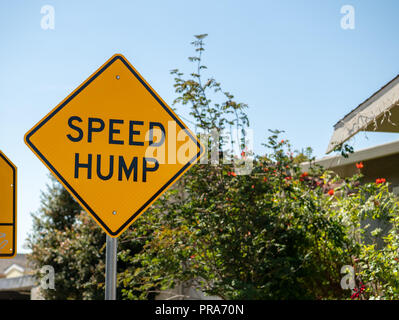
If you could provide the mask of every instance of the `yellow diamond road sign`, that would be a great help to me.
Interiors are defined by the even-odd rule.
[[[0,258],[11,258],[15,256],[16,252],[16,233],[17,223],[16,216],[16,194],[17,174],[17,170],[14,164],[0,151]]]
[[[25,142],[62,184],[110,236],[117,237],[134,221],[202,156],[204,148],[196,137],[123,56],[117,53],[110,59],[48,114],[25,135]]]

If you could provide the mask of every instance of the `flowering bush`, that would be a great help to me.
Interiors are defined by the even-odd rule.
[[[267,156],[257,158],[251,175],[241,176],[234,173],[234,168],[229,165],[197,165],[185,175],[179,183],[153,206],[120,238],[118,271],[119,293],[125,299],[149,299],[161,291],[172,288],[178,283],[183,283],[208,293],[230,299],[399,299],[398,269],[399,225],[397,198],[389,191],[389,184],[378,179],[374,183],[361,184],[361,172],[350,178],[343,179],[316,166],[303,173],[296,159],[304,155],[291,153],[288,140],[277,144],[277,133],[270,137],[267,145],[271,151]],[[30,240],[31,258],[39,268],[44,264],[54,265],[56,271],[56,291],[49,290],[45,292],[47,298],[99,298],[103,296],[104,248],[104,235],[86,214],[80,214],[80,208],[61,186],[49,190],[54,193],[43,201],[43,218],[35,218],[35,231]],[[340,283],[343,276],[340,272],[343,265],[351,265],[355,268],[356,284],[352,291],[343,290]],[[388,227],[384,234],[384,222]]]
[[[355,295],[351,298],[366,299],[399,299],[399,293],[398,261],[399,255],[399,221],[398,217],[399,205],[397,197],[391,192],[385,178],[376,179],[376,183],[358,184],[362,177],[360,173],[345,181],[341,188],[343,193],[336,200],[342,216],[351,228],[347,230],[358,243],[351,264],[354,268],[357,284],[354,290]]]
[[[134,274],[143,276],[142,283],[146,283],[152,279],[159,279],[158,288],[167,289],[179,281],[208,293],[228,299],[398,299],[398,277],[399,219],[395,214],[399,208],[396,196],[391,193],[384,178],[373,183],[361,184],[362,176],[361,172],[349,178],[343,179],[314,165],[308,172],[302,172],[292,152],[288,140],[277,142],[277,133],[269,138],[268,147],[273,151],[265,157],[256,158],[253,174],[249,176],[232,175],[233,168],[226,166],[197,166],[186,175],[180,186],[159,205],[149,211],[140,221],[140,226],[131,233],[136,237],[145,232],[150,235],[142,252],[130,261],[144,261],[145,267]],[[351,292],[341,288],[341,268],[344,264],[353,266],[356,273],[355,286]],[[385,222],[392,226],[388,234],[383,235],[380,226]],[[186,196],[180,198],[177,191],[181,187]],[[138,287],[136,291],[144,292]]]

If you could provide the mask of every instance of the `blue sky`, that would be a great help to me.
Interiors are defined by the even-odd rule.
[[[347,113],[399,73],[399,62],[397,58],[399,47],[395,31],[399,29],[398,1],[378,0],[341,1],[337,0],[211,1],[186,1],[180,0],[158,1],[59,1],[9,0],[0,2],[0,148],[19,168],[18,215],[18,250],[23,251],[23,243],[31,227],[30,213],[36,211],[40,204],[40,192],[48,181],[47,170],[23,143],[23,136],[28,130],[111,56],[115,53],[123,53],[167,103],[171,104],[175,96],[172,77],[168,71],[175,68],[191,71],[187,57],[192,55],[191,43],[194,34],[208,33],[204,62],[208,67],[208,75],[213,76],[240,101],[249,104],[248,114],[254,134],[255,151],[260,154],[264,151],[261,146],[269,128],[285,130],[285,136],[298,150],[311,145],[316,156],[323,156],[335,123]],[[396,134],[380,134],[357,135],[353,143],[355,149],[397,139]],[[340,25],[342,6],[348,4],[355,8],[355,30],[343,30]],[[40,10],[43,5],[52,5],[55,9],[55,30],[43,30],[40,25],[42,17]],[[186,111],[177,109],[178,114],[186,115]]]

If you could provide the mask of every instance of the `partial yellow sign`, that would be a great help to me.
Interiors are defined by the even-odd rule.
[[[17,220],[16,197],[17,175],[17,170],[14,164],[0,151],[0,258],[11,258],[15,256],[16,252],[16,238]]]
[[[204,149],[197,138],[122,55],[116,54],[57,106],[25,135],[25,142],[31,149],[64,186],[110,236],[117,237],[133,222],[201,157]]]

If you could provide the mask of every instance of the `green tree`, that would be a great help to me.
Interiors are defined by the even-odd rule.
[[[37,278],[41,279],[40,270],[44,265],[51,265],[55,271],[55,290],[43,290],[42,294],[47,299],[98,299],[104,294],[100,287],[104,282],[104,250],[105,236],[83,211],[80,206],[60,184],[50,175],[50,183],[47,187],[46,192],[42,192],[41,205],[37,213],[33,215],[33,231],[28,240],[28,247],[32,252],[29,257],[37,272]]]
[[[71,299],[104,299],[105,259],[105,234],[95,222],[80,206],[54,177],[50,174],[50,183],[46,191],[42,193],[41,206],[36,214],[33,214],[33,231],[26,242],[31,253],[28,257],[36,271],[37,280],[41,278],[40,269],[46,265],[53,266],[55,273],[55,290],[48,289],[41,291],[45,299],[60,299],[64,300]],[[122,256],[126,254],[134,254],[140,251],[145,243],[131,239],[126,241],[122,235],[119,239],[118,247]],[[119,259],[117,272],[122,273],[131,266]],[[118,286],[118,297],[122,295],[123,286]]]

